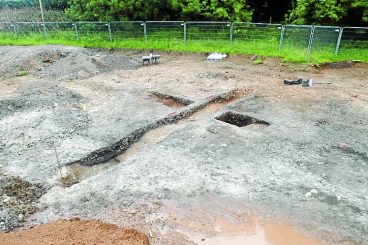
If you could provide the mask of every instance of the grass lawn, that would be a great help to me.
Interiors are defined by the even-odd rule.
[[[107,33],[86,32],[77,39],[74,31],[53,31],[47,33],[47,40],[43,33],[32,33],[17,35],[10,33],[0,33],[0,45],[34,45],[57,44],[75,46],[112,49],[126,49],[151,50],[189,52],[220,52],[230,54],[234,54],[257,55],[267,57],[278,57],[288,62],[297,62],[301,63],[306,62],[314,63],[318,64],[328,62],[332,62],[354,60],[359,60],[363,62],[368,62],[368,48],[352,48],[343,44],[338,55],[334,55],[334,47],[329,45],[313,47],[308,60],[307,57],[307,48],[305,44],[295,43],[291,41],[284,43],[283,48],[279,50],[279,42],[277,38],[252,40],[236,40],[231,43],[227,40],[221,39],[217,40],[193,39],[195,40],[188,39],[185,46],[181,37],[176,37],[173,35],[168,35],[171,39],[165,39],[163,35],[148,37],[146,41],[142,38],[132,38],[121,36],[119,40],[114,38],[109,42]]]

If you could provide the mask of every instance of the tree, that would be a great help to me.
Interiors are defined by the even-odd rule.
[[[355,8],[353,9],[359,11],[359,9],[362,13],[362,19],[364,22],[368,22],[368,0],[357,0],[352,3],[352,7]]]
[[[43,4],[46,9],[51,9],[63,11],[67,8],[67,0],[42,0]]]
[[[253,12],[253,16],[252,21],[255,22],[266,23],[270,22],[279,23],[284,21],[285,19],[285,14],[290,10],[291,6],[293,0],[280,0],[276,1],[268,0],[248,0],[250,7],[251,8]]]
[[[363,25],[363,22],[368,22],[368,4],[367,0],[297,0],[295,4],[295,8],[292,9],[289,16],[289,21],[296,24],[313,24],[328,25],[343,24],[348,25],[353,24],[358,24]]]
[[[172,2],[175,9],[179,10],[180,14],[179,15],[181,19],[186,20],[210,20],[233,21],[251,21],[252,17],[252,12],[246,0],[195,0],[174,0]]]
[[[251,21],[252,13],[245,0],[158,0],[69,0],[69,7],[66,11],[69,17],[75,20],[97,20],[101,21],[120,20],[208,20],[235,21]]]
[[[100,21],[125,20],[167,20],[174,19],[176,12],[173,8],[169,0],[69,0],[69,7],[66,12],[69,17],[75,20],[96,20]]]

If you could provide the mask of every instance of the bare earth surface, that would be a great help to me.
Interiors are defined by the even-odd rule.
[[[14,245],[19,244],[52,244],[56,245],[85,244],[95,244],[118,245],[149,245],[149,241],[146,235],[143,234],[132,229],[121,229],[116,226],[103,223],[99,221],[82,221],[78,219],[72,220],[62,220],[19,232],[2,234],[0,244]]]
[[[0,244],[9,238],[8,244],[39,244],[46,235],[57,244],[89,244],[99,237],[90,230],[96,229],[106,239],[96,240],[95,244],[145,244],[144,235],[118,227],[130,227],[146,234],[151,244],[228,244],[276,245],[301,244],[368,244],[368,73],[367,64],[353,63],[315,67],[308,65],[284,63],[276,59],[265,59],[263,64],[256,65],[247,56],[232,56],[223,61],[206,61],[206,55],[162,53],[159,64],[141,66],[137,59],[144,53],[129,51],[110,52],[59,46],[41,46],[37,47],[0,47],[0,229],[6,233],[0,233]],[[282,79],[313,78],[314,87],[285,86]],[[118,225],[116,227],[92,221],[56,221],[75,217]],[[55,233],[57,229],[76,226],[71,235]],[[112,243],[121,237],[121,243]],[[37,228],[26,228],[46,224]]]

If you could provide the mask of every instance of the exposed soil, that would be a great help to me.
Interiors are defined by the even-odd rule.
[[[120,228],[112,224],[108,224],[98,221],[83,221],[79,219],[73,219],[69,220],[62,220],[39,226],[26,230],[2,234],[0,232],[0,244],[13,245],[23,244],[28,245],[51,244],[57,245],[84,244],[119,245],[150,245],[149,240],[147,236],[137,230]]]
[[[218,120],[234,125],[238,127],[242,127],[256,124],[257,125],[269,126],[270,125],[268,122],[251,117],[243,114],[235,113],[229,111],[215,118]]]
[[[36,228],[24,232],[33,236],[32,240],[41,242],[45,235],[59,237],[54,232],[58,225],[78,227],[81,221],[54,221],[76,217],[115,224],[119,227],[131,227],[147,234],[152,244],[273,244],[368,244],[368,189],[368,150],[367,124],[368,118],[368,68],[366,64],[352,62],[315,67],[304,64],[283,63],[276,59],[265,59],[263,64],[256,65],[247,56],[231,56],[223,61],[207,61],[205,55],[193,54],[162,53],[159,64],[139,66],[137,60],[143,53],[126,51],[114,52],[57,46],[0,47],[0,174],[17,184],[15,193],[8,193],[8,181],[1,182],[0,209],[0,225],[4,231],[50,223],[50,228],[41,228],[40,233],[32,233]],[[309,87],[283,85],[283,79],[313,78],[314,85]],[[74,239],[89,239],[76,228]],[[113,227],[109,237],[116,237],[111,233],[123,234],[121,229]],[[87,230],[104,225],[86,222]],[[10,233],[7,237],[11,239],[18,233]],[[245,226],[250,229],[234,230]]]
[[[183,98],[175,97],[177,96],[172,96],[164,94],[157,92],[153,92],[152,94],[153,98],[155,98],[157,102],[161,103],[167,106],[178,109],[194,103],[193,101]]]
[[[138,66],[138,61],[123,55],[108,54],[104,52],[100,52],[93,50],[84,49],[69,47],[49,46],[46,50],[42,47],[33,46],[35,47],[25,47],[21,49],[15,50],[11,47],[1,47],[0,52],[0,79],[9,78],[15,76],[19,76],[19,77],[31,74],[37,75],[41,77],[52,78],[58,80],[84,79],[101,73],[112,71],[116,69],[136,69]]]
[[[171,99],[165,98],[156,97],[156,99],[158,102],[173,108],[179,109],[180,108],[185,107],[185,105],[183,105],[183,104]]]
[[[37,204],[38,200],[46,191],[42,185],[38,184],[33,184],[23,180],[20,177],[4,176],[0,172],[0,231],[3,231],[7,232],[14,229],[22,226],[29,216],[37,211]]]

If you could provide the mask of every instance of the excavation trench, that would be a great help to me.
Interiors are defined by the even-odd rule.
[[[173,112],[164,117],[146,125],[134,131],[125,137],[110,145],[92,152],[77,161],[67,163],[61,177],[61,182],[66,186],[70,186],[103,170],[124,160],[130,156],[133,155],[145,146],[148,145],[157,143],[163,139],[172,132],[177,130],[185,126],[185,122],[181,123],[174,123],[189,117],[194,114],[198,118],[202,118],[201,114],[205,114],[205,116],[222,108],[232,101],[250,93],[250,90],[244,89],[235,89],[227,92],[210,96],[199,102],[193,103],[183,108]],[[208,113],[207,110],[201,110],[208,107]]]
[[[239,127],[243,127],[254,124],[255,125],[265,126],[269,126],[270,125],[268,122],[249,116],[242,114],[236,113],[229,111],[215,118],[216,119],[223,122]]]
[[[151,96],[158,102],[170,107],[179,109],[194,103],[194,101],[184,98],[176,96],[166,94],[154,91],[154,92],[151,93]]]

